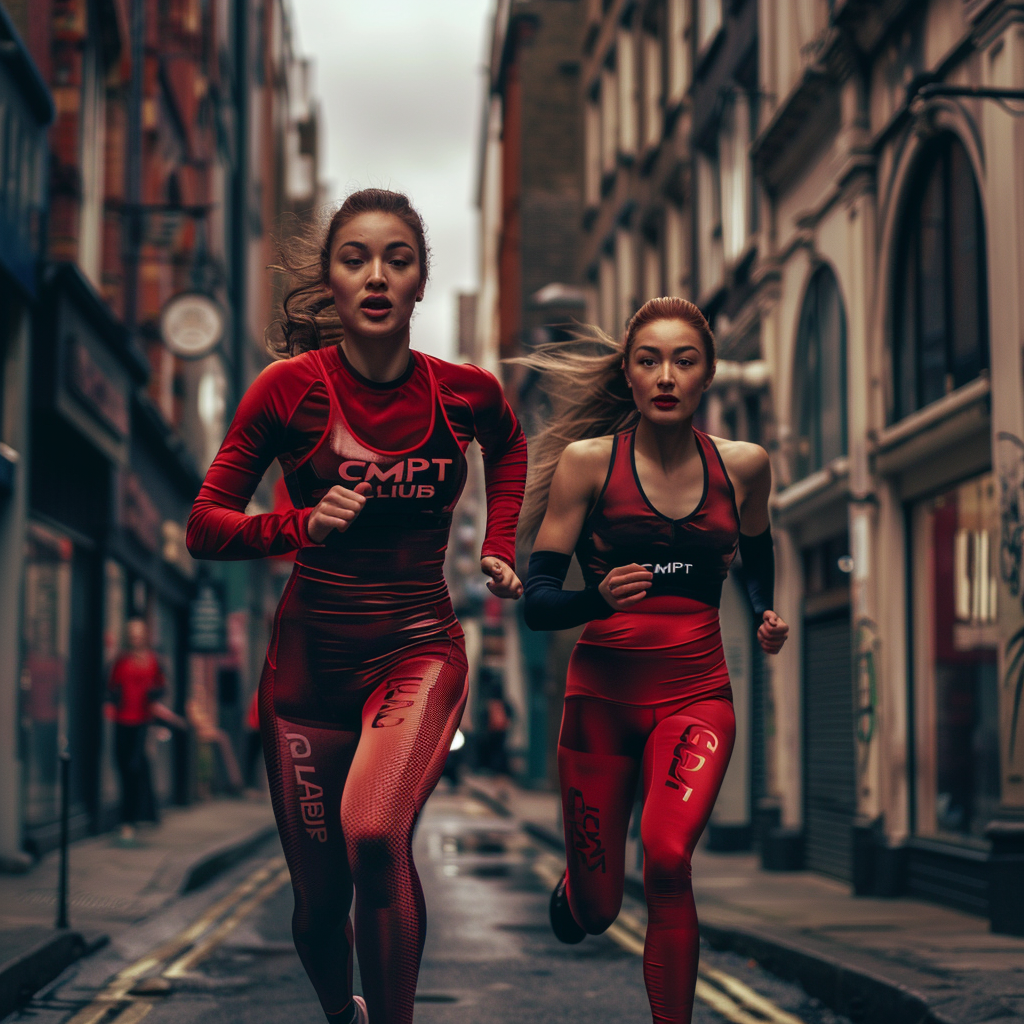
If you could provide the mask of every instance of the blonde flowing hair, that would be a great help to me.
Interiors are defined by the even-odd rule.
[[[541,388],[552,404],[552,414],[546,426],[531,440],[528,478],[519,527],[520,540],[527,543],[535,536],[546,511],[550,484],[563,450],[572,442],[617,433],[632,427],[640,418],[622,370],[640,328],[659,320],[678,320],[693,328],[701,336],[709,366],[715,365],[715,346],[713,334],[703,314],[694,303],[673,296],[650,299],[629,320],[621,344],[593,325],[582,327],[573,340],[539,345],[530,354],[506,360],[509,364],[521,365],[541,375]]]

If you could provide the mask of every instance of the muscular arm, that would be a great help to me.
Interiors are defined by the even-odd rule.
[[[289,509],[284,512],[246,516],[245,509],[272,460],[287,449],[286,430],[289,418],[303,395],[289,395],[289,367],[284,363],[276,363],[266,368],[243,396],[223,443],[207,474],[193,507],[187,524],[186,541],[190,553],[197,558],[228,560],[256,558],[285,553],[309,544],[305,525],[311,509]]]
[[[744,442],[721,442],[720,451],[736,491],[740,523],[739,549],[742,561],[742,576],[756,617],[760,620],[758,639],[766,653],[777,653],[785,643],[789,627],[773,610],[775,569],[768,503],[771,487],[771,468],[767,453],[759,446]]]

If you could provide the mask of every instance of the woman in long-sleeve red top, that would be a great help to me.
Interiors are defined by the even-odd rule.
[[[408,1024],[425,933],[424,898],[411,856],[412,826],[436,782],[465,704],[467,665],[462,631],[453,613],[442,571],[452,511],[466,480],[465,448],[475,437],[484,452],[488,515],[480,565],[496,595],[516,599],[523,589],[514,569],[514,539],[526,473],[526,439],[494,376],[474,366],[447,363],[410,349],[409,320],[426,284],[428,258],[422,223],[404,195],[372,188],[351,195],[332,220],[311,274],[286,297],[279,349],[292,357],[272,363],[247,391],[192,510],[187,533],[188,548],[198,558],[242,559],[296,551],[295,568],[282,596],[260,686],[260,716],[271,794],[295,893],[293,938],[328,1019],[343,1024],[369,1016],[377,1024]],[[244,509],[273,459],[282,465],[294,508],[282,513],[247,516]],[[355,939],[366,1005],[352,994],[353,929],[348,917],[356,889]],[[328,347],[321,342],[330,328],[343,340]]]

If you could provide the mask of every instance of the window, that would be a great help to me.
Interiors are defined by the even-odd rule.
[[[894,310],[894,388],[892,418],[897,421],[978,377],[988,366],[988,321],[983,217],[979,193],[968,156],[959,140],[947,134],[932,144],[909,191],[909,199],[898,250]]]
[[[749,150],[750,142],[750,104],[747,95],[741,92],[735,95],[722,120],[719,145],[721,161],[721,211],[723,246],[723,255],[726,262],[731,263],[743,253],[751,230],[751,180]]]
[[[617,88],[615,72],[606,65],[601,71],[600,98],[601,145],[601,167],[602,175],[612,174],[616,167],[618,133]]]
[[[822,266],[812,276],[805,298],[798,330],[794,379],[796,443],[795,466],[797,480],[823,467],[832,460],[847,453],[846,419],[846,326],[842,301],[834,274],[828,267]]]
[[[584,117],[585,165],[584,169],[585,183],[585,202],[588,208],[596,206],[600,203],[601,165],[601,112],[599,102],[591,100],[586,103]]]
[[[638,307],[636,296],[637,261],[635,241],[632,231],[624,227],[618,227],[615,237],[615,273],[617,284],[616,317],[614,324],[613,336],[618,337],[622,334],[626,323]]]
[[[722,285],[724,272],[722,242],[721,201],[718,154],[698,151],[696,155],[696,199],[698,242],[699,294],[703,297],[707,297]]]
[[[913,511],[915,694],[918,747],[918,832],[981,836],[999,802],[997,634],[997,580],[1000,523],[997,491],[993,473],[985,473],[918,504]]]
[[[600,325],[604,331],[614,337],[618,337],[619,329],[616,320],[616,284],[615,261],[611,254],[605,253],[600,259],[598,281]]]
[[[645,32],[642,37],[643,41],[644,129],[644,146],[649,149],[657,146],[661,140],[663,123],[662,112],[663,86],[662,59],[662,50],[661,43],[656,36]]]
[[[690,53],[690,40],[686,22],[686,0],[668,0],[666,44],[666,61],[668,70],[666,106],[673,107],[682,102],[690,85],[691,66]]]
[[[617,61],[619,96],[619,128],[618,145],[619,151],[628,156],[635,155],[638,147],[639,127],[639,114],[636,40],[631,28],[621,28],[618,33],[617,52]]]
[[[697,10],[698,33],[697,44],[698,51],[702,50],[714,39],[721,28],[723,21],[722,0],[697,0],[696,6]]]
[[[665,207],[664,238],[665,260],[665,289],[667,295],[683,296],[687,273],[687,248],[689,240],[688,233],[682,210],[670,201]]]

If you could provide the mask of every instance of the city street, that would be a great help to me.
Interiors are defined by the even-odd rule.
[[[419,1022],[564,1022],[649,1020],[640,962],[643,908],[627,899],[622,916],[609,933],[576,946],[559,945],[546,923],[550,881],[562,869],[555,857],[475,799],[460,793],[439,792],[430,800],[417,836],[417,856],[431,918],[417,1002]],[[40,1024],[134,1024],[146,1017],[151,1024],[230,1021],[262,1024],[286,1019],[294,1024],[323,1019],[292,945],[289,927],[291,896],[279,853],[250,860],[207,890],[188,896],[128,931],[112,947],[81,963],[12,1020]],[[795,986],[784,984],[740,956],[704,949],[694,1022],[841,1024],[844,1019],[817,1005]]]

